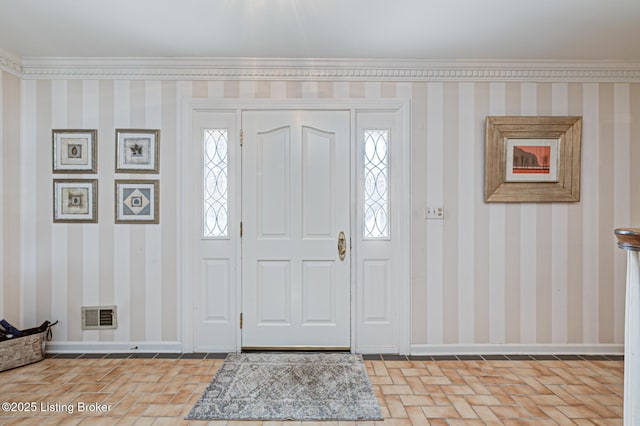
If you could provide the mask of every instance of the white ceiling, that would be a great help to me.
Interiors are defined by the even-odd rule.
[[[0,49],[19,58],[38,57],[188,57],[406,59],[448,60],[485,60],[640,61],[640,0],[287,0],[0,0]]]

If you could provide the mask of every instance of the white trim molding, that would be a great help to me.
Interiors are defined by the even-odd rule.
[[[23,72],[22,61],[14,55],[4,50],[0,49],[0,70],[6,71],[19,77],[23,77]]]
[[[620,344],[471,344],[467,345],[463,344],[439,344],[435,345],[423,344],[412,344],[410,354],[415,356],[426,355],[540,355],[624,355],[624,345]]]
[[[323,99],[268,99],[240,98],[228,99],[184,98],[181,105],[180,125],[182,137],[178,144],[184,144],[192,138],[192,120],[197,112],[213,111],[218,112],[236,112],[238,120],[243,110],[315,110],[352,110],[352,117],[364,112],[397,112],[400,116],[400,124],[406,145],[398,162],[401,176],[400,187],[409,188],[411,168],[410,163],[410,100],[406,98],[372,99],[347,99],[343,98]],[[410,252],[410,191],[403,191],[403,197],[398,200],[402,205],[400,209],[407,217],[399,218],[400,223],[398,248],[402,254],[398,262],[398,287],[397,314],[393,325],[396,338],[393,346],[360,346],[361,341],[356,322],[352,321],[352,332],[351,349],[357,352],[370,352],[374,350],[386,353],[397,353],[408,354],[410,346],[410,273],[411,269]],[[182,302],[182,322],[181,326],[182,352],[193,352],[195,343],[193,311],[194,285],[189,276],[191,245],[187,231],[182,233],[181,247],[178,254],[178,262],[181,268],[180,283]],[[178,171],[178,184],[182,189],[183,197],[187,194],[189,185],[187,173],[189,163],[185,156],[181,161]],[[187,198],[183,198],[180,204],[179,225],[183,231],[189,228],[189,218],[185,213],[189,207]],[[235,312],[242,312],[240,276],[235,276],[236,285]],[[236,327],[236,351],[241,349],[241,334]],[[355,275],[352,269],[352,292],[354,292]],[[238,216],[232,219],[232,223],[239,223],[242,217]],[[239,244],[236,249],[236,255],[239,260],[241,254]],[[359,239],[355,238],[355,251],[358,252]],[[358,313],[352,304],[352,319]],[[218,338],[221,345],[229,346],[229,342],[223,342]],[[356,182],[352,179],[352,186]]]
[[[63,341],[59,342],[54,341],[46,343],[46,353],[71,353],[75,354],[82,353],[174,353],[182,353],[182,342],[85,342],[73,342]]]
[[[571,62],[557,61],[461,61],[342,59],[291,59],[245,58],[40,58],[28,57],[19,62],[0,51],[0,64],[27,79],[152,79],[175,80],[213,80],[340,81],[501,81],[640,82],[640,62],[590,61]]]
[[[411,346],[409,355],[415,356],[428,355],[561,355],[624,355],[624,345],[608,344],[474,344],[470,345],[448,344],[435,345],[415,344]],[[47,342],[47,353],[178,353],[189,352],[183,350],[182,342],[57,342]],[[363,348],[359,353],[383,354],[388,353],[397,353],[397,348],[381,347]]]

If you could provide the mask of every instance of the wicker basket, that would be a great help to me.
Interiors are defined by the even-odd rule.
[[[0,371],[3,371],[40,361],[45,357],[45,350],[46,340],[50,340],[52,324],[47,321],[38,327],[22,331],[20,336],[8,339],[4,338],[0,340]]]

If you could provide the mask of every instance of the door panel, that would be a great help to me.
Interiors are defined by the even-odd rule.
[[[350,117],[347,111],[247,111],[242,114],[244,139],[243,152],[243,315],[242,346],[246,348],[329,347],[349,348],[350,341],[350,255],[340,260],[337,249],[338,235],[341,231],[349,236],[350,206],[349,134]]]
[[[201,310],[202,316],[201,321],[208,321],[227,322],[231,320],[229,313],[230,305],[229,289],[230,275],[229,267],[231,262],[227,259],[203,259],[201,276],[202,280]]]
[[[290,278],[291,274],[289,261],[258,261],[257,292],[258,311],[257,320],[258,325],[278,324],[283,325],[287,325],[291,323],[290,314],[291,310],[290,291]]]
[[[334,204],[334,197],[335,193],[332,162],[335,156],[335,134],[323,132],[312,128],[304,127],[302,140],[303,146],[302,154],[303,166],[302,196],[303,200],[303,222],[304,238],[333,238],[332,232],[334,228],[333,220],[335,219]]]
[[[334,266],[334,262],[320,261],[303,261],[303,324],[321,324],[334,325],[336,320],[335,315],[335,306],[331,301],[335,298],[336,286],[336,280]]]
[[[290,165],[289,161],[291,128],[287,127],[259,133],[256,136],[257,160],[257,168],[256,172],[258,204],[257,209],[259,213],[258,231],[261,239],[270,238],[288,238],[290,221],[289,215],[290,211],[288,207],[290,203]]]

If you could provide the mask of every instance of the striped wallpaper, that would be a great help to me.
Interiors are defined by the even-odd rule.
[[[640,162],[640,83],[555,83],[463,81],[432,82],[256,81],[57,80],[39,79],[22,81],[10,73],[0,72],[0,125],[2,161],[0,219],[2,234],[0,241],[0,316],[26,328],[47,319],[60,319],[54,338],[60,342],[180,342],[181,329],[177,221],[179,199],[177,141],[180,137],[179,106],[184,97],[221,98],[411,98],[412,155],[412,300],[411,343],[415,346],[449,344],[467,345],[482,344],[606,345],[623,343],[624,314],[625,254],[615,246],[614,227],[640,225],[640,168],[631,166]],[[484,168],[484,118],[488,115],[583,115],[582,201],[569,204],[487,204],[483,202]],[[114,128],[161,128],[161,225],[114,225],[113,179],[148,176],[114,175]],[[99,224],[52,224],[51,128],[98,128]],[[112,331],[81,331],[80,305],[119,305],[119,329]],[[445,206],[445,220],[424,220],[425,206]]]
[[[0,316],[16,322],[20,321],[21,281],[22,272],[21,265],[21,258],[24,245],[21,236],[21,222],[22,202],[21,189],[22,177],[21,173],[20,126],[21,116],[20,112],[21,90],[21,80],[12,74],[0,70],[0,225]]]
[[[413,90],[413,274],[412,343],[441,344],[503,343],[524,344],[607,344],[623,342],[624,319],[625,255],[616,247],[613,229],[617,226],[640,226],[639,175],[630,165],[640,160],[640,84],[506,83],[466,83],[430,83],[414,85]],[[580,115],[584,117],[582,148],[582,191],[580,204],[487,204],[483,202],[484,117],[488,115]],[[441,203],[445,205],[446,217],[443,222],[421,220],[421,206]]]

